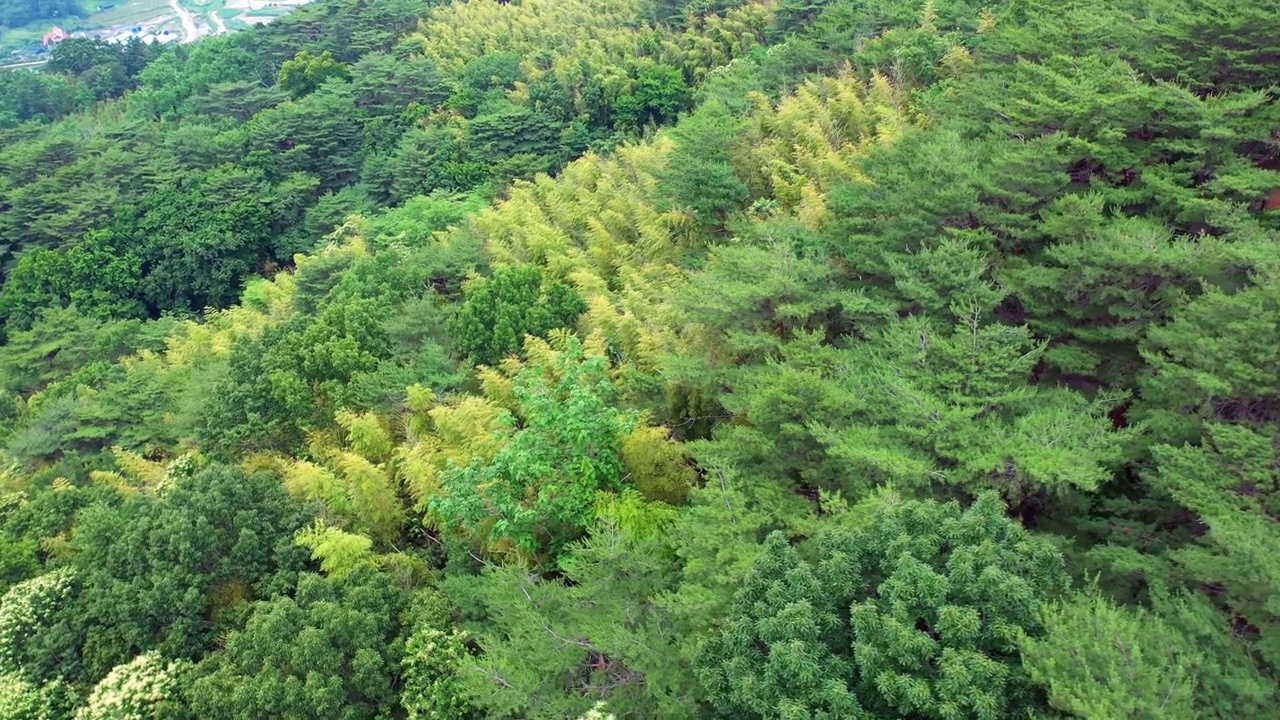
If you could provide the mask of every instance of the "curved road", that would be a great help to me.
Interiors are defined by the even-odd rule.
[[[198,38],[198,32],[194,20],[194,16],[180,5],[178,0],[169,0],[169,5],[180,18],[183,28],[184,36],[183,43],[192,42]]]
[[[222,19],[218,14],[216,10],[209,12],[209,17],[210,19],[216,27],[216,34],[225,34],[227,31],[227,27]]]

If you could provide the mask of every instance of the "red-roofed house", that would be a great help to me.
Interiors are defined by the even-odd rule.
[[[67,39],[68,37],[67,33],[60,27],[54,26],[51,31],[43,36],[43,44],[46,46],[60,42]]]

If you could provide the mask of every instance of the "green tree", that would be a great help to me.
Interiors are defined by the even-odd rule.
[[[547,279],[536,265],[500,269],[490,278],[478,278],[468,284],[465,291],[466,299],[453,322],[452,331],[460,350],[476,363],[493,365],[522,347],[526,336],[544,336],[553,329],[564,328],[572,329],[579,315],[586,311],[586,303],[572,287],[560,281]]]
[[[702,106],[671,132],[677,144],[660,175],[659,195],[668,207],[687,211],[705,227],[713,227],[724,223],[732,212],[741,208],[749,193],[746,185],[735,173],[732,161],[739,134],[746,124],[730,112],[722,103],[712,102]]]
[[[1157,616],[1142,609],[1122,609],[1098,594],[1078,595],[1065,602],[1043,607],[1044,637],[1024,639],[1022,650],[1023,666],[1033,680],[1048,688],[1050,706],[1073,716],[1088,718],[1197,718],[1192,703],[1196,690],[1193,659],[1187,652],[1185,639]]]
[[[455,609],[441,592],[433,588],[417,592],[411,602],[409,613],[411,618],[402,661],[404,684],[402,703],[410,720],[426,720],[436,718],[463,720],[482,717],[467,695],[463,681],[464,665],[470,656],[467,634],[454,627]]]
[[[532,365],[519,372],[514,381],[514,393],[519,405],[518,430],[488,463],[476,458],[466,467],[453,466],[442,474],[443,495],[431,500],[430,510],[447,529],[463,529],[488,546],[534,556],[549,549],[552,553],[565,543],[580,536],[591,525],[598,491],[621,489],[624,472],[616,439],[625,426],[617,410],[610,406],[615,390],[607,375],[607,361],[603,356],[585,354],[580,342],[572,337],[552,369]],[[517,418],[508,416],[506,421],[516,426]]]
[[[75,720],[116,720],[123,718],[149,719],[164,716],[167,710],[174,710],[178,703],[178,687],[187,663],[166,662],[154,652],[140,655],[128,663],[117,666],[93,688],[84,705],[75,713]]]
[[[490,174],[480,153],[473,149],[463,133],[456,128],[433,125],[425,129],[411,129],[401,137],[390,161],[394,179],[390,183],[390,198],[399,203],[406,203],[415,196],[439,191],[448,192],[468,192],[487,179]]]
[[[1027,329],[995,323],[983,325],[976,310],[947,330],[916,318],[891,323],[872,341],[849,351],[845,385],[867,401],[846,431],[829,425],[834,434],[818,431],[831,444],[831,452],[852,464],[856,471],[907,484],[925,478],[978,491],[989,487],[999,489],[1009,502],[1017,503],[1041,491],[1065,495],[1076,489],[1092,490],[1110,477],[1110,466],[1120,460],[1124,433],[1113,430],[1107,414],[1121,399],[1103,394],[1091,398],[1067,388],[1035,386],[1028,382],[1045,346],[1033,339]]]
[[[276,83],[295,100],[313,92],[330,79],[337,78],[345,81],[350,79],[350,74],[346,66],[334,59],[331,52],[326,50],[318,55],[313,55],[306,50],[302,50],[292,59],[282,64]]]
[[[62,18],[73,18],[81,15],[84,11],[76,0],[5,0],[0,6],[0,25],[11,27],[19,27],[38,20]]]
[[[771,534],[722,631],[707,640],[699,665],[699,677],[715,712],[722,717],[1025,717],[1044,706],[1037,689],[1020,666],[1019,645],[1027,635],[1041,635],[1040,604],[1067,586],[1061,556],[1049,543],[1031,537],[1006,516],[998,496],[988,493],[963,512],[957,504],[905,501],[888,492],[876,498],[872,517],[864,528],[830,530],[818,541],[816,560],[805,561],[780,533]]]
[[[35,678],[65,677],[68,681],[94,683],[114,667],[152,649],[172,658],[196,658],[207,651],[237,605],[259,593],[266,596],[287,589],[306,555],[293,545],[293,535],[304,518],[276,480],[264,474],[247,475],[237,468],[216,465],[179,482],[157,500],[140,495],[117,506],[95,505],[81,512],[72,544],[80,591],[24,641],[29,660],[24,665]]]
[[[224,649],[210,655],[196,667],[184,692],[196,716],[216,720],[261,716],[330,718],[352,720],[392,717],[400,707],[393,680],[398,672],[399,653],[391,646],[399,630],[397,621],[404,604],[403,592],[375,573],[361,572],[339,581],[305,573],[299,577],[296,594],[256,602],[243,628],[229,634]]]
[[[1170,553],[1170,558],[1189,581],[1221,589],[1215,599],[1229,616],[1242,618],[1248,622],[1246,636],[1262,661],[1273,671],[1280,666],[1280,614],[1275,611],[1271,599],[1280,587],[1280,543],[1277,539],[1276,503],[1280,501],[1280,433],[1273,424],[1256,428],[1243,425],[1213,424],[1199,446],[1154,446],[1153,451],[1157,469],[1149,481],[1194,513],[1208,529],[1201,541]]]
[[[683,73],[677,68],[665,65],[654,65],[644,69],[640,74],[631,93],[619,98],[614,109],[614,121],[616,126],[622,129],[629,129],[673,123],[689,103],[689,92]]]
[[[688,668],[676,647],[681,639],[663,606],[663,595],[676,584],[677,559],[666,547],[676,511],[660,503],[646,503],[633,491],[618,496],[602,494],[597,509],[599,519],[588,537],[566,548],[558,567],[562,577],[543,579],[520,568],[489,567],[480,577],[463,576],[452,579],[445,587],[482,618],[471,636],[484,652],[466,659],[460,679],[475,704],[491,718],[570,718],[587,711],[602,696],[617,713],[646,717],[685,717],[694,714]]]
[[[321,189],[335,189],[349,183],[358,173],[362,113],[355,103],[355,93],[348,83],[332,81],[298,100],[259,112],[246,125],[249,152],[263,151],[268,170],[279,178],[294,172],[305,172],[319,177]]]
[[[1140,379],[1141,401],[1135,407],[1135,417],[1146,422],[1154,438],[1175,445],[1197,440],[1206,424],[1218,422],[1271,423],[1280,420],[1280,348],[1280,301],[1276,296],[1280,280],[1268,277],[1255,286],[1233,294],[1212,287],[1207,293],[1178,309],[1172,322],[1152,329],[1142,350],[1150,372]]]

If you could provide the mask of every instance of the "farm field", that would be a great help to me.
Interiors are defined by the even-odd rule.
[[[48,20],[22,27],[0,29],[0,67],[13,67],[37,64],[44,58],[37,50],[44,35],[57,25],[73,36],[85,36],[124,40],[133,35],[144,38],[151,35],[163,41],[172,36],[179,42],[190,42],[202,36],[242,30],[259,23],[268,23],[311,0],[138,0],[109,4],[83,18],[68,18],[61,21]]]

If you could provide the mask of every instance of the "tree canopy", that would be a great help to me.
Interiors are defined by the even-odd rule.
[[[1276,8],[1221,0],[948,2],[686,0],[316,0],[266,24],[173,46],[67,39],[40,69],[0,70],[0,720],[377,719],[832,718],[1254,718],[1274,715],[1280,678],[1280,493],[1280,161]]]

